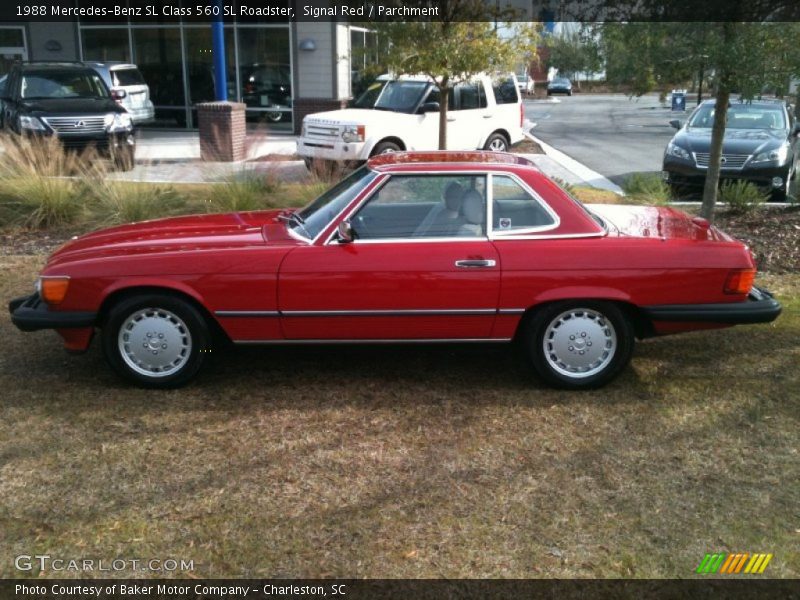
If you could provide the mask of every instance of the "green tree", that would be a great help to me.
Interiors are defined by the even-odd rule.
[[[690,80],[698,73],[701,79],[708,73],[716,103],[714,124],[712,128],[709,165],[704,187],[701,215],[713,222],[720,173],[722,152],[729,102],[734,91],[746,100],[758,96],[766,86],[784,92],[791,77],[800,75],[800,49],[796,43],[800,29],[798,23],[748,22],[731,22],[702,23],[617,23],[602,25],[602,47],[606,59],[608,80],[619,84],[627,79],[636,95],[644,94],[660,86],[674,86]]]
[[[579,79],[579,73],[597,72],[602,68],[602,64],[598,44],[591,29],[586,28],[580,30],[570,31],[560,35],[549,37],[547,41],[549,52],[547,66],[558,69],[558,74]]]
[[[395,75],[410,74],[425,74],[434,81],[440,92],[439,131],[439,149],[447,149],[447,119],[449,91],[459,83],[469,79],[482,72],[508,71],[521,62],[528,64],[535,56],[538,28],[533,24],[511,22],[518,14],[508,9],[495,9],[482,0],[451,0],[442,4],[439,18],[435,21],[394,22],[374,23],[370,26],[377,32],[382,48],[381,59],[386,68]]]

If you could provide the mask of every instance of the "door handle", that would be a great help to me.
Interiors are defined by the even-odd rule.
[[[485,119],[489,119],[493,117],[495,115],[489,114],[484,114],[483,117]]]
[[[455,117],[451,118],[446,118],[447,122],[454,122],[456,121]]]
[[[496,260],[474,259],[464,259],[455,261],[455,266],[461,268],[490,268],[496,266]]]

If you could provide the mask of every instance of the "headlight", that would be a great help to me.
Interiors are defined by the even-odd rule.
[[[683,148],[671,142],[667,146],[666,154],[668,155],[686,160],[691,160],[691,156],[689,152]]]
[[[104,122],[105,126],[111,131],[117,131],[129,129],[132,127],[132,123],[131,116],[127,113],[113,113],[105,115]]]
[[[345,126],[342,133],[342,139],[346,142],[363,142],[365,138],[365,126],[361,125],[355,126]]]
[[[759,153],[752,159],[751,163],[774,162],[781,164],[785,162],[788,156],[788,145],[784,145],[779,148]]]
[[[19,119],[20,128],[24,130],[35,131],[44,131],[46,130],[43,124],[37,117],[29,116],[20,116]]]

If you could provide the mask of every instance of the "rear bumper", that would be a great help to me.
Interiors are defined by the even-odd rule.
[[[51,311],[46,303],[39,296],[37,292],[32,295],[15,299],[9,303],[9,310],[13,324],[19,329],[26,332],[44,329],[65,329],[93,327],[96,321],[97,316],[96,312],[72,311]]]
[[[779,302],[773,298],[772,294],[766,290],[754,287],[750,293],[747,300],[743,302],[714,304],[670,305],[649,306],[641,309],[644,315],[653,321],[690,322],[699,322],[731,325],[738,324],[748,324],[772,322],[780,315],[782,308]]]

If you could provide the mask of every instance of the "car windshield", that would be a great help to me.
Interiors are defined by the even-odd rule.
[[[386,83],[385,81],[377,81],[372,84],[351,104],[353,108],[372,109],[375,105],[378,98]]]
[[[376,102],[374,108],[380,110],[387,110],[397,112],[412,113],[421,100],[422,96],[429,86],[429,82],[419,81],[389,81],[385,86],[382,92]]]
[[[21,86],[21,97],[28,99],[34,98],[45,99],[78,98],[108,98],[108,92],[99,75],[93,72],[81,71],[49,71],[47,72],[35,72],[23,74]]]
[[[751,129],[755,130],[772,129],[785,129],[785,124],[783,112],[779,106],[769,106],[745,104],[733,104],[728,108],[726,129]],[[692,116],[689,123],[689,127],[700,128],[712,128],[714,121],[715,105],[703,105]]]
[[[558,78],[553,81],[554,84],[564,85],[568,85],[570,83],[568,79]]]
[[[315,239],[323,229],[362,191],[377,177],[377,173],[364,166],[362,166],[297,213],[300,218],[289,223],[288,226],[295,232],[309,239]]]

